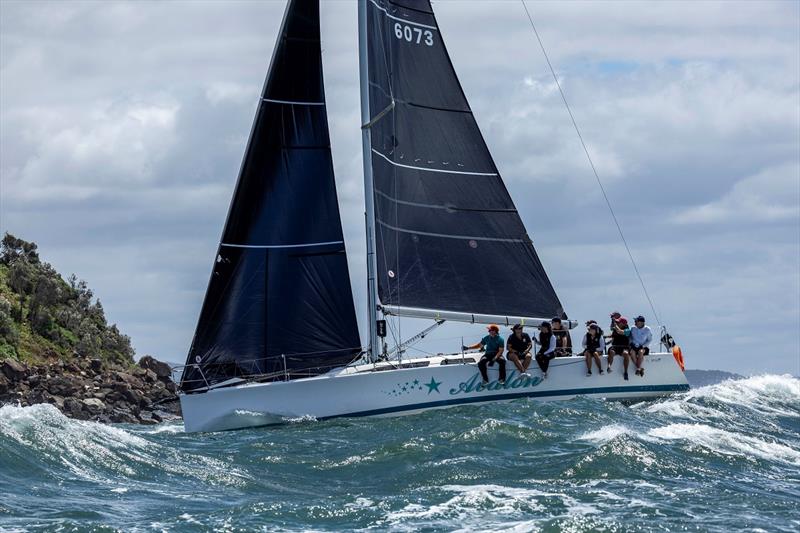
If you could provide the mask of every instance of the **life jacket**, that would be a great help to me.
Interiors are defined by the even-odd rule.
[[[565,329],[559,330],[553,330],[553,334],[556,335],[558,342],[561,342],[561,338],[566,338],[567,340],[566,344],[566,348],[572,348],[571,336],[569,335],[569,331]]]
[[[538,337],[540,346],[539,353],[542,354],[549,348],[551,339],[553,335],[553,332],[548,332],[540,331]]]
[[[630,337],[623,334],[619,334],[616,330],[612,328],[611,332],[612,340],[612,346],[622,346],[627,347],[630,343]]]
[[[587,351],[594,352],[600,351],[599,349],[601,336],[599,335],[593,337],[586,333],[584,339]]]

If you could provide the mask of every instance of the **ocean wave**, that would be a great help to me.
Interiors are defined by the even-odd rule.
[[[579,436],[577,440],[585,440],[597,443],[605,443],[623,435],[634,435],[635,431],[621,424],[612,424],[596,430],[586,432]]]
[[[739,409],[757,412],[761,423],[774,427],[774,420],[764,420],[764,416],[774,419],[777,417],[800,418],[800,379],[787,375],[760,375],[742,379],[731,379],[715,384],[701,387],[654,402],[644,402],[634,405],[632,409],[698,422],[704,422],[716,420],[737,423],[741,418]]]
[[[701,446],[716,453],[724,455],[754,458],[770,461],[778,461],[800,467],[800,452],[780,442],[763,440],[759,438],[732,432],[704,424],[695,424],[677,423],[652,429],[647,432],[646,436],[665,441],[673,441],[678,440],[685,441],[691,445]]]
[[[116,486],[145,480],[160,472],[199,479],[210,483],[236,486],[244,484],[249,476],[221,460],[200,455],[185,453],[174,447],[161,445],[119,427],[88,421],[69,419],[51,404],[38,404],[27,407],[5,405],[0,408],[0,467],[19,468],[18,464],[4,464],[13,461],[26,461],[32,467],[45,471],[47,476],[77,478],[102,484]]]
[[[699,400],[711,400],[729,405],[742,407],[768,414],[793,417],[800,417],[800,379],[787,375],[775,375],[765,374],[742,379],[729,379],[717,384],[706,386],[691,390],[686,395],[686,400],[690,401]]]
[[[439,501],[426,505],[415,502],[408,503],[400,509],[387,512],[385,519],[389,526],[395,528],[413,525],[414,529],[445,528],[460,531],[471,531],[477,528],[484,530],[529,531],[537,528],[537,524],[559,518],[592,515],[599,515],[602,511],[592,504],[580,501],[576,498],[563,492],[542,490],[534,488],[511,487],[494,484],[478,484],[474,485],[446,485],[426,490],[437,495],[428,494],[426,499]],[[452,529],[457,523],[461,528]]]

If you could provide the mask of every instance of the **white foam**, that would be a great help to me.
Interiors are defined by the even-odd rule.
[[[771,442],[717,428],[704,424],[677,423],[652,429],[647,432],[647,436],[662,440],[684,440],[692,444],[700,445],[717,453],[732,456],[754,457],[771,461],[778,461],[800,466],[800,452],[788,446],[778,442]]]
[[[304,423],[317,422],[317,418],[312,415],[303,415],[303,416],[288,418],[285,420],[289,423]]]
[[[604,443],[612,440],[622,435],[631,435],[634,433],[630,429],[623,425],[617,424],[613,424],[608,426],[605,426],[597,430],[587,432],[578,437],[579,440],[586,440],[598,443]]]
[[[415,503],[409,503],[402,509],[388,513],[387,520],[390,525],[397,526],[405,522],[412,522],[418,528],[445,526],[451,528],[453,524],[460,524],[463,531],[470,531],[476,528],[487,530],[529,531],[535,528],[536,521],[527,520],[531,515],[541,516],[541,520],[578,515],[589,515],[601,513],[598,509],[589,504],[580,502],[571,496],[558,492],[544,491],[533,488],[508,487],[490,484],[477,485],[445,485],[435,489],[455,494],[442,503],[425,506]],[[562,505],[553,505],[552,499],[560,500]]]
[[[149,434],[154,434],[169,433],[173,434],[178,433],[184,433],[184,427],[182,423],[163,423],[153,427],[153,429],[143,432]]]
[[[702,399],[708,399],[730,405],[741,406],[767,414],[791,417],[800,417],[800,380],[788,375],[762,375],[741,379],[730,379],[720,383],[691,390],[686,394],[686,401],[692,401]]]
[[[119,475],[136,479],[138,473],[147,468],[154,468],[175,474],[198,478],[206,481],[228,485],[241,485],[250,476],[221,460],[188,453],[150,441],[120,428],[95,422],[69,419],[50,404],[38,404],[33,406],[23,407],[7,405],[0,407],[0,434],[39,455],[45,460],[59,464],[74,476],[119,487]]]

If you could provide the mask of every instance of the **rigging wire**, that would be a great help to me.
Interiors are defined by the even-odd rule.
[[[564,93],[539,34],[536,28],[531,15],[524,0],[520,0],[523,6],[529,21],[560,94],[590,165],[612,217],[614,223],[617,229],[628,255],[634,270],[655,318],[657,323],[662,326],[660,319],[653,302],[648,292],[643,279],[613,208],[585,143]]]

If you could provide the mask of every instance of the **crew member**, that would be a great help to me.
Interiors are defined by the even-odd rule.
[[[607,372],[612,372],[612,365],[613,359],[616,354],[621,354],[624,358],[624,379],[628,381],[628,373],[627,373],[629,358],[630,330],[628,323],[627,318],[621,316],[614,320],[611,332],[611,346],[608,350],[608,361]]]
[[[599,374],[602,375],[603,373],[601,357],[605,348],[605,342],[600,329],[594,321],[590,321],[587,325],[587,332],[584,337],[582,342],[587,370],[587,375],[592,375],[592,359],[596,364]]]
[[[553,333],[556,338],[556,357],[567,356],[572,355],[572,344],[570,332],[563,326],[562,321],[559,317],[556,317],[551,320],[552,330]]]
[[[635,318],[635,324],[631,331],[630,340],[631,344],[630,349],[630,356],[634,361],[636,368],[636,374],[643,378],[644,372],[643,363],[645,355],[649,355],[649,346],[652,341],[652,332],[649,326],[645,325],[645,319],[641,314]]]
[[[472,349],[476,349],[480,348],[484,350],[484,354],[479,361],[478,366],[485,386],[489,381],[488,377],[487,366],[491,366],[497,361],[499,368],[499,382],[504,385],[506,376],[505,365],[506,362],[503,356],[504,339],[499,334],[499,326],[492,324],[487,327],[488,331],[488,335],[484,336],[481,341],[473,345],[467,346],[462,346],[462,350]]]
[[[532,360],[531,352],[532,346],[532,341],[529,335],[523,331],[523,325],[517,324],[512,327],[512,333],[509,337],[506,344],[507,353],[507,357],[517,368],[522,376],[531,377],[527,370]]]
[[[536,355],[536,360],[542,372],[544,380],[546,379],[550,361],[555,357],[556,343],[556,338],[552,331],[551,323],[544,321],[539,325],[539,341],[540,347]]]

